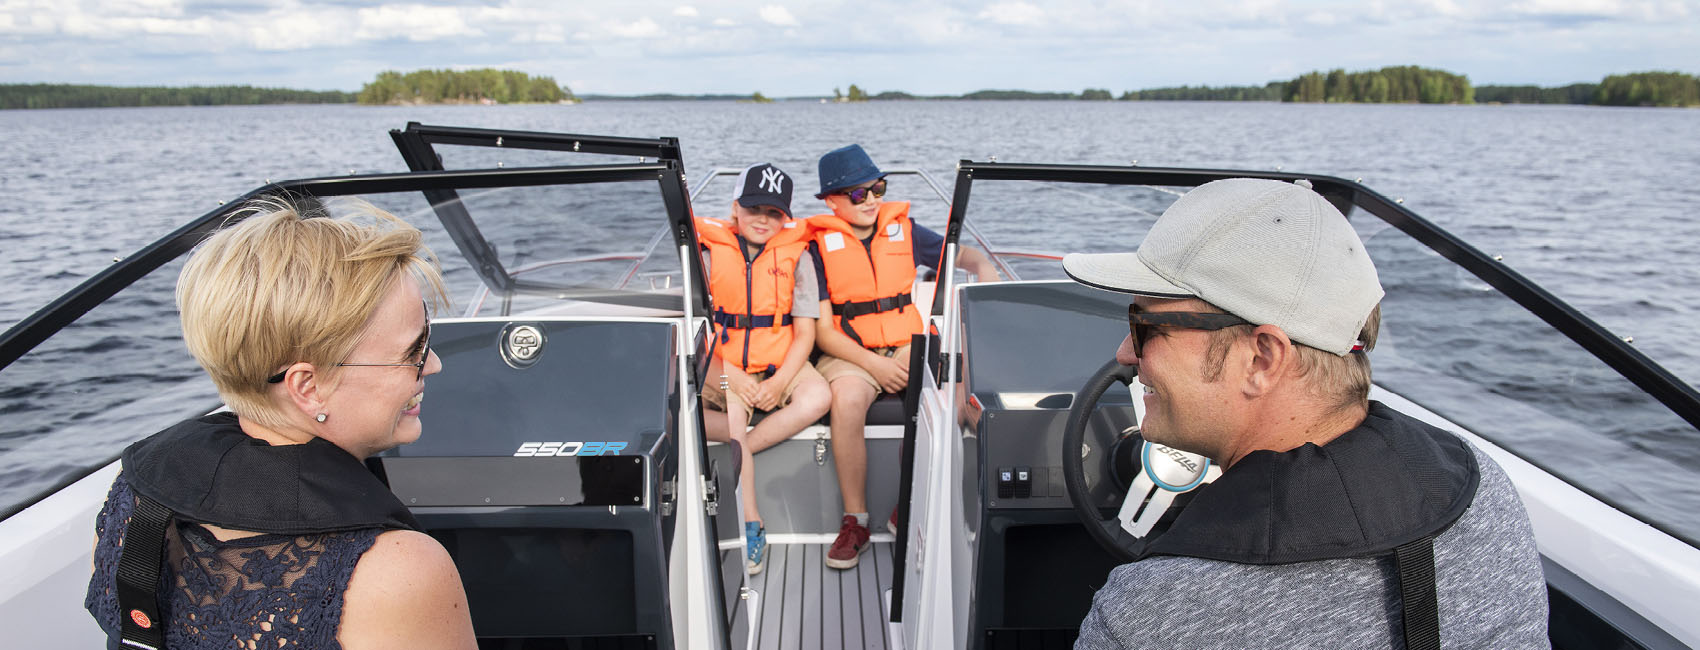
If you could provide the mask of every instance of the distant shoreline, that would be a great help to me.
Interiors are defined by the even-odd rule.
[[[653,93],[630,95],[589,94],[576,96],[551,78],[499,70],[385,72],[359,92],[317,91],[247,86],[112,86],[65,84],[0,84],[0,109],[29,109],[236,105],[345,104],[408,106],[542,104],[656,101],[686,102],[719,101],[762,103],[852,103],[898,101],[1256,101],[1280,103],[1455,104],[1517,105],[1522,104],[1682,107],[1700,106],[1700,77],[1676,72],[1645,72],[1608,76],[1600,82],[1550,87],[1527,85],[1471,85],[1466,77],[1443,71],[1403,65],[1350,73],[1341,70],[1307,73],[1289,81],[1274,81],[1261,86],[1186,86],[1127,91],[1116,97],[1107,89],[1089,88],[1079,93],[991,89],[956,95],[917,95],[896,90],[870,94],[851,84],[849,93],[768,98],[758,91],[749,95]],[[446,85],[463,78],[472,80],[460,87]],[[427,99],[449,94],[456,87],[454,97]]]

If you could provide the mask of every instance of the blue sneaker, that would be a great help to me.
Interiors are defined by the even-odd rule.
[[[760,522],[745,522],[745,530],[747,550],[747,561],[748,573],[752,575],[760,573],[764,567],[766,556],[766,546],[765,529]]]

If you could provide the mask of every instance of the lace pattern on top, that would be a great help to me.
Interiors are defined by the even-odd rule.
[[[167,558],[160,585],[161,618],[167,622],[166,641],[171,650],[214,649],[276,650],[281,649],[340,649],[336,637],[342,611],[344,593],[359,557],[372,546],[381,529],[297,536],[266,534],[220,542],[203,526],[175,521],[167,529]],[[123,536],[138,500],[122,474],[116,479],[96,521],[95,568],[84,604],[108,635],[108,648],[120,648],[120,622],[115,584]]]

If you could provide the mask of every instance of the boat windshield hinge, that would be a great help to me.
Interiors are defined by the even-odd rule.
[[[718,514],[718,491],[717,482],[702,476],[704,500],[706,505],[706,511],[708,515],[713,516]]]
[[[817,466],[824,466],[828,448],[827,438],[828,434],[824,429],[818,432],[814,444],[814,460]]]
[[[946,383],[961,380],[963,372],[963,354],[942,354],[937,357],[933,369],[940,388]]]
[[[675,484],[673,480],[661,481],[660,488],[660,515],[663,517],[671,516],[674,507],[675,495]]]

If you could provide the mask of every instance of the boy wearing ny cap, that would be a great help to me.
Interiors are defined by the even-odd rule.
[[[943,236],[908,219],[908,202],[884,202],[888,180],[859,145],[853,144],[826,153],[819,161],[820,191],[816,197],[824,200],[833,213],[810,217],[811,251],[817,256],[821,313],[831,324],[818,329],[817,344],[823,353],[816,366],[832,388],[830,429],[833,453],[844,509],[840,532],[824,559],[829,568],[844,569],[856,566],[870,536],[867,528],[865,423],[868,409],[881,392],[899,393],[908,382],[910,337],[922,332],[922,319],[911,295],[918,265],[938,270],[944,246]],[[978,250],[961,248],[957,264],[986,282],[999,279],[990,259]]]
[[[826,413],[831,399],[827,384],[809,362],[819,313],[818,290],[805,232],[791,216],[792,179],[770,163],[750,166],[737,178],[729,220],[697,218],[697,236],[706,252],[715,347],[702,395],[705,404],[718,412],[705,413],[705,433],[709,440],[732,441],[743,495],[748,571],[758,573],[765,564],[765,532],[756,502],[753,454],[793,436]],[[772,412],[751,429],[748,424],[752,407]]]
[[[1470,443],[1370,400],[1369,354],[1378,333],[1382,292],[1373,263],[1346,218],[1306,185],[1232,178],[1196,187],[1163,213],[1135,253],[1066,256],[1063,268],[1079,283],[1135,295],[1129,310],[1131,332],[1116,352],[1121,364],[1137,366],[1146,409],[1140,432],[1146,440],[1209,456],[1226,469],[1134,561],[1113,570],[1081,626],[1077,649],[1261,647],[1275,641],[1295,647],[1388,648],[1396,647],[1547,648],[1545,583],[1527,515],[1504,471]]]

